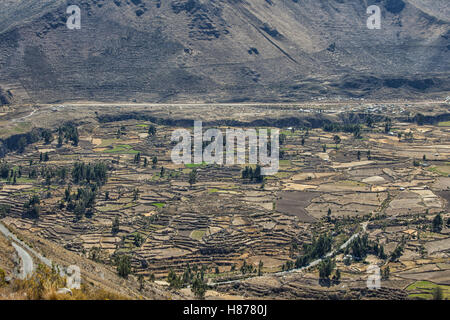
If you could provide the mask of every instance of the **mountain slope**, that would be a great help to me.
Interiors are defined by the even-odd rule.
[[[160,102],[171,101],[281,101],[341,96],[352,97],[406,97],[441,96],[449,93],[450,31],[445,1],[428,2],[420,0],[380,0],[376,1],[354,0],[223,0],[128,0],[82,0],[69,2],[80,5],[82,12],[82,30],[67,30],[66,25],[68,0],[43,1],[20,0],[0,3],[0,16],[5,22],[0,28],[0,87],[11,92],[15,98],[43,102],[71,100],[138,101]],[[382,30],[369,30],[366,26],[366,7],[374,3],[382,8]]]

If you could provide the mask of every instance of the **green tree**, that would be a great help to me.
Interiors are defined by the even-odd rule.
[[[205,282],[202,278],[197,275],[194,280],[192,284],[192,290],[194,294],[197,299],[204,299],[207,288],[207,286]]]
[[[150,125],[148,129],[148,132],[149,136],[154,136],[156,133],[156,127],[154,125]]]
[[[432,293],[432,299],[435,300],[444,300],[443,289],[438,285],[437,287],[433,288]]]
[[[189,183],[191,187],[197,182],[197,169],[194,168],[189,174]]]
[[[263,263],[260,259],[258,266],[258,276],[261,276],[262,274]]]
[[[24,207],[26,210],[26,215],[34,219],[38,219],[40,215],[40,199],[38,195],[34,195],[25,203]]]
[[[385,280],[389,279],[390,275],[390,270],[389,266],[386,266],[383,270],[382,268],[381,275],[383,280]]]
[[[438,213],[434,218],[432,222],[432,228],[433,232],[440,233],[442,231],[443,225],[443,220],[440,213]]]
[[[341,138],[337,135],[334,135],[333,139],[336,146],[336,149],[338,149],[338,144],[342,143],[341,142]]]
[[[128,275],[131,274],[131,259],[129,256],[125,255],[121,255],[116,258],[116,263],[117,271],[119,276],[125,278],[125,279],[128,278]]]
[[[118,233],[120,229],[120,225],[119,218],[116,216],[113,221],[112,226],[112,232],[113,234],[117,234]]]
[[[168,274],[168,282],[171,288],[178,289],[180,289],[182,286],[182,279],[175,273],[173,269],[171,269]]]
[[[319,278],[325,280],[329,280],[330,276],[331,275],[333,270],[335,267],[335,261],[329,258],[325,258],[327,259],[324,259],[320,262],[318,267],[319,269]]]
[[[23,153],[27,144],[27,139],[23,136],[18,140],[17,145],[17,149],[19,153]]]

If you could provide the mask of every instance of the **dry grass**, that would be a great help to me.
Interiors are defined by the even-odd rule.
[[[29,300],[123,300],[128,299],[121,295],[103,289],[91,288],[83,284],[82,284],[80,289],[72,289],[72,294],[66,293],[58,293],[58,290],[66,286],[66,279],[60,275],[57,269],[40,264],[32,275],[24,280],[16,280],[11,284],[12,290],[12,294],[16,296],[22,296]]]

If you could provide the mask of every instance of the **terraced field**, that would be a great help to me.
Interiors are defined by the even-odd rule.
[[[113,268],[117,256],[130,256],[133,275],[164,282],[170,269],[181,275],[189,267],[204,268],[207,281],[218,282],[241,278],[237,287],[218,286],[210,289],[209,296],[224,294],[271,297],[276,291],[273,281],[280,281],[276,273],[293,267],[298,257],[305,254],[305,248],[321,235],[330,235],[332,249],[338,248],[367,221],[367,238],[385,249],[386,259],[370,254],[361,261],[345,262],[347,252],[339,252],[333,257],[341,274],[341,282],[355,289],[354,298],[365,295],[364,282],[368,263],[390,268],[390,276],[382,281],[386,290],[377,297],[430,298],[429,288],[413,284],[421,280],[443,286],[445,294],[450,281],[448,211],[450,180],[448,176],[449,136],[445,126],[429,124],[423,125],[392,121],[391,134],[383,132],[384,120],[379,121],[372,127],[361,124],[361,137],[342,131],[331,132],[307,123],[281,127],[284,136],[279,172],[258,184],[242,178],[243,165],[173,164],[170,157],[173,144],[170,139],[173,130],[182,126],[189,128],[192,124],[186,120],[173,118],[172,107],[162,108],[158,111],[136,109],[137,118],[129,116],[109,118],[101,106],[73,118],[80,138],[76,145],[69,140],[58,141],[58,119],[73,115],[71,107],[57,112],[54,120],[47,118],[49,108],[42,107],[28,120],[36,127],[42,123],[51,130],[53,138],[47,143],[41,139],[26,146],[22,152],[8,152],[2,161],[14,174],[1,179],[0,204],[8,208],[1,220],[17,230],[49,241],[84,258],[93,259]],[[74,163],[94,164],[103,162],[107,169],[107,179],[96,187],[94,203],[79,216],[66,198],[79,199],[81,190],[90,184],[74,180]],[[345,295],[334,286],[328,289],[318,285],[318,271],[316,267],[289,275],[290,286],[282,285],[283,297]],[[29,217],[24,207],[34,194],[40,197],[40,211],[38,217]],[[444,222],[440,232],[432,231],[432,221],[439,213]],[[396,259],[389,258],[398,247],[402,247],[402,254]],[[251,122],[239,123],[240,128],[256,128]],[[242,265],[252,265],[253,272],[242,272]],[[227,128],[209,119],[211,127]],[[195,182],[189,182],[192,170],[197,172]],[[413,139],[402,138],[408,131],[413,133]],[[149,127],[155,128],[156,134],[149,134]],[[144,120],[148,114],[155,116],[152,120]],[[339,135],[340,143],[335,143],[334,135]],[[257,128],[275,128],[259,124]],[[370,293],[367,298],[377,298]]]

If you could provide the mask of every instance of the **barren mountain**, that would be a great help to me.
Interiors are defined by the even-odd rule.
[[[213,102],[236,101],[289,101],[329,97],[403,98],[444,97],[450,92],[450,16],[447,1],[405,0],[123,0],[107,1],[103,0],[2,0],[0,7],[0,102],[15,101],[52,102],[74,100],[170,102],[168,101],[200,101]],[[68,5],[77,4],[81,9],[81,30],[69,30],[66,25]],[[375,4],[381,8],[381,29],[367,29],[367,6]]]

